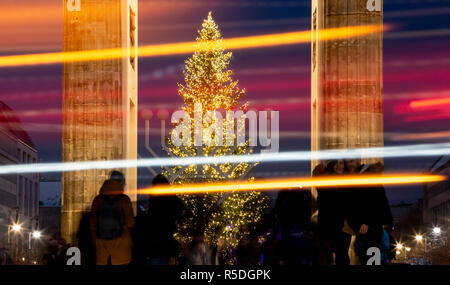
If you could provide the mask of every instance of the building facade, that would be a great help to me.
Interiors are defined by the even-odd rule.
[[[16,261],[28,262],[30,257],[28,246],[28,234],[39,227],[39,173],[31,173],[29,174],[20,174],[0,175],[0,242],[9,245],[10,252]],[[23,164],[37,163],[38,156],[37,151],[28,134],[24,131],[19,119],[11,108],[4,103],[0,101],[0,165]],[[21,231],[18,233],[11,232],[11,226],[15,224],[21,224]]]
[[[114,56],[100,60],[95,57],[82,61],[70,60],[63,63],[63,111],[62,162],[118,160],[127,159],[135,160],[137,156],[137,45],[137,0],[64,0],[63,33],[63,51],[67,54],[103,50],[116,51]],[[62,176],[62,196],[61,229],[63,238],[69,243],[77,245],[76,235],[83,215],[89,211],[93,200],[111,170],[95,169],[79,171],[64,172]],[[134,203],[136,202],[136,168],[121,169],[127,181],[125,191]]]
[[[40,227],[45,230],[45,235],[47,239],[52,238],[58,238],[61,233],[61,198],[62,186],[60,180],[52,180],[42,177],[40,183],[40,200],[39,204],[40,218]]]
[[[450,238],[450,182],[447,178],[445,181],[425,184],[424,189],[424,195],[423,202],[424,200],[423,216],[424,224],[430,227],[439,227],[443,230],[443,234],[447,235],[447,238]],[[450,161],[433,170],[432,173],[438,175],[444,175],[450,178]]]

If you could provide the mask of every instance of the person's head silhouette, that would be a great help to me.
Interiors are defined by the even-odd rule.
[[[124,175],[119,171],[112,171],[110,174],[110,180],[112,180],[121,183],[124,188],[126,184],[126,181]]]
[[[160,185],[166,185],[170,184],[167,178],[163,174],[159,174],[155,176],[152,180],[152,184],[153,186]]]

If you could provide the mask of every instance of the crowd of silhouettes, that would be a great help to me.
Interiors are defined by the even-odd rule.
[[[372,246],[386,251],[384,256],[391,256],[391,248],[383,244],[392,227],[393,219],[383,185],[375,185],[373,186],[337,187],[321,187],[317,189],[318,194],[317,203],[318,208],[317,225],[317,234],[322,246],[330,249],[334,257],[333,259],[329,258],[329,263],[333,262],[337,265],[346,265],[350,264],[349,252],[352,236],[355,236],[353,249],[359,259],[359,264],[366,264],[368,258],[367,251]],[[368,164],[361,164],[360,159],[349,159],[347,160],[334,160],[327,163],[320,163],[313,171],[313,176],[360,175],[380,174],[384,171],[382,163]],[[388,262],[388,258],[384,258],[383,262]]]
[[[114,170],[103,184],[93,202],[90,213],[83,216],[77,237],[79,246],[83,254],[83,264],[112,265],[140,264],[145,265],[224,265],[231,259],[236,265],[350,265],[349,250],[352,244],[361,265],[367,263],[367,248],[376,247],[384,250],[383,262],[387,264],[391,252],[389,234],[392,223],[392,216],[383,186],[321,187],[317,189],[317,200],[313,199],[312,191],[308,189],[286,190],[279,191],[278,196],[270,213],[264,214],[261,220],[255,225],[249,225],[241,230],[250,233],[240,240],[237,248],[227,251],[225,242],[220,238],[216,245],[206,242],[204,236],[205,221],[199,220],[195,229],[192,229],[192,242],[182,245],[174,239],[177,221],[182,217],[184,208],[183,202],[175,195],[148,195],[147,207],[140,207],[135,217],[131,200],[124,192],[126,180],[121,172]],[[358,175],[382,173],[384,166],[380,163],[363,165],[359,159],[335,160],[320,163],[312,170],[313,177],[330,177],[342,175]],[[64,263],[62,251],[68,246],[53,238],[49,243],[43,258],[43,264],[59,264]],[[159,174],[152,179],[152,186],[157,187],[171,184],[164,175]]]

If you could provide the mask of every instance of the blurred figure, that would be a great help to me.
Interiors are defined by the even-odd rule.
[[[90,218],[91,212],[83,213],[80,223],[79,229],[77,233],[77,242],[78,240],[77,246],[80,250],[81,254],[81,265],[96,265],[96,254],[95,245],[92,240],[90,226]]]
[[[315,211],[311,214],[311,223],[313,231],[312,246],[312,257],[313,255],[312,264],[315,265],[328,265],[332,264],[333,260],[331,245],[320,234],[318,225],[319,221],[318,216],[319,207],[318,203],[320,192],[319,194],[320,189],[316,188],[317,194]],[[312,177],[327,175],[326,174],[327,161],[321,161],[312,171]],[[313,205],[310,206],[313,207]]]
[[[349,174],[356,174],[361,172],[361,171],[364,167],[364,165],[361,165],[361,159],[357,158],[352,158],[354,159],[346,159],[345,162],[345,166]]]
[[[261,252],[260,245],[258,241],[258,235],[256,230],[252,230],[248,235],[244,237],[240,240],[236,249],[237,261],[237,266],[243,266],[258,265],[260,261],[261,257]],[[248,226],[244,226],[243,231],[246,232],[248,231]]]
[[[7,249],[6,249],[1,241],[0,242],[0,265],[13,265],[13,262],[9,254]]]
[[[327,168],[327,163],[326,163],[322,161],[313,169],[312,174],[312,176],[318,176],[326,174]]]
[[[195,231],[192,242],[187,247],[185,256],[186,260],[186,266],[199,265],[213,265],[215,262],[215,256],[213,256],[213,250],[209,245],[204,239],[204,232],[201,227]]]
[[[355,251],[359,258],[361,265],[366,265],[368,257],[367,254],[367,249],[371,247],[376,247],[380,249],[384,232],[384,228],[389,228],[392,224],[393,219],[383,185],[374,186],[352,187],[348,193],[348,213],[347,217],[349,226],[352,228],[356,235],[355,246]],[[384,169],[383,165],[379,162],[371,165],[361,165],[360,160],[355,159],[346,162],[347,167],[351,173],[371,174],[382,173]]]
[[[141,264],[160,265],[173,265],[178,263],[178,257],[179,245],[174,238],[174,233],[176,229],[176,222],[181,216],[183,209],[183,202],[175,195],[163,196],[153,195],[149,196],[148,210],[138,217],[136,228],[136,253]],[[159,186],[170,185],[168,180],[163,174],[158,174],[152,179],[152,186]]]
[[[279,263],[289,265],[303,265],[310,264],[312,260],[312,229],[310,221],[311,213],[311,195],[309,191],[286,190],[288,191],[280,191],[276,204],[277,210],[277,215],[279,219],[279,236],[276,238],[279,239]]]
[[[58,237],[59,236],[54,236],[49,240],[43,254],[42,259],[42,264],[45,265],[66,265],[67,258],[66,254],[68,247],[68,246],[65,240]]]
[[[216,248],[215,246],[213,250],[213,255],[215,258],[214,264],[217,265],[225,265],[226,263],[226,254],[223,252],[226,252],[226,244],[224,239],[223,238],[219,238],[217,242]]]
[[[90,223],[91,234],[96,250],[96,265],[126,265],[130,263],[132,259],[132,242],[130,229],[134,224],[134,217],[132,205],[130,198],[124,194],[125,183],[125,179],[122,173],[117,171],[113,171],[108,180],[106,180],[100,190],[100,194],[96,196],[93,202],[91,210]]]
[[[262,265],[267,266],[275,266],[279,265],[279,249],[278,251],[279,242],[276,235],[272,232],[268,232],[263,243],[261,248],[262,256]]]
[[[332,253],[334,253],[334,263],[337,265],[349,265],[350,263],[348,252],[351,240],[351,235],[342,231],[344,225],[346,198],[347,190],[341,188],[325,187],[327,188],[322,187],[318,189],[318,231],[320,238],[325,244],[330,246]],[[325,173],[328,175],[342,175],[346,173],[344,160],[332,160],[327,165]],[[329,256],[328,263],[331,264],[333,260],[332,256]]]
[[[270,214],[264,217],[264,221],[262,222],[263,234],[261,237],[262,246],[261,244],[261,261],[262,265],[267,266],[275,266],[279,264],[278,247],[279,245],[277,237],[281,237],[281,233],[279,236],[278,233],[280,232],[279,217],[279,210],[280,200],[277,198],[275,205],[275,207],[271,210]],[[281,193],[277,196],[279,197]]]

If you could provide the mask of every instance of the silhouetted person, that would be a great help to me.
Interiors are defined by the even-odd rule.
[[[199,227],[194,231],[192,243],[190,243],[185,251],[186,266],[199,265],[211,265],[215,264],[215,257],[213,254],[213,250],[211,246],[204,240],[204,227]]]
[[[279,192],[276,204],[279,227],[278,235],[279,239],[279,256],[281,264],[293,265],[310,264],[312,257],[311,245],[312,231],[310,220],[311,214],[311,193],[308,191],[288,190]]]
[[[92,240],[90,226],[90,217],[91,213],[89,211],[88,213],[84,213],[81,219],[79,229],[77,235],[78,245],[77,245],[80,250],[81,254],[81,264],[86,265],[96,265],[96,254],[95,245]]]
[[[361,265],[366,265],[367,259],[367,249],[371,247],[380,247],[383,234],[383,226],[392,224],[392,216],[383,185],[375,185],[373,186],[353,187],[349,193],[348,200],[348,220],[349,226],[356,232],[355,250],[359,257]],[[345,162],[350,173],[369,174],[383,173],[383,165],[379,163],[371,165],[361,165],[360,160],[356,159]]]
[[[321,240],[328,244],[335,255],[335,265],[349,265],[350,263],[348,252],[351,240],[351,235],[342,231],[344,224],[347,195],[346,189],[333,187],[321,187],[317,189],[318,191],[318,230]],[[332,176],[346,174],[345,165],[343,160],[333,160],[328,163],[326,169],[326,175]]]
[[[236,249],[237,261],[237,266],[243,266],[258,265],[261,258],[261,247],[258,241],[257,231],[253,229],[248,235],[244,237],[240,240]],[[247,231],[249,227],[245,226],[243,231]]]
[[[175,195],[150,195],[148,207],[148,212],[141,215],[138,219],[136,230],[136,236],[138,243],[136,248],[137,254],[141,263],[156,265],[162,265],[175,264],[177,261],[179,246],[177,242],[174,238],[174,234],[176,227],[176,221],[180,218],[183,208],[183,202]],[[164,175],[160,174],[154,177],[152,181],[152,186],[159,186],[170,185],[168,180]]]
[[[67,245],[65,240],[60,238],[59,235],[55,235],[49,240],[48,241],[42,257],[42,263],[45,265],[66,265],[67,257],[66,253],[68,248],[68,245]]]
[[[327,164],[323,162],[321,162],[317,165],[316,165],[312,172],[312,176],[320,176],[326,174],[327,168]]]
[[[100,190],[100,194],[96,196],[92,204],[90,220],[91,235],[96,248],[96,265],[125,265],[130,263],[132,259],[132,242],[130,229],[134,224],[134,217],[132,205],[130,198],[124,194],[125,179],[122,173],[114,170],[110,175],[110,179],[106,180]]]

